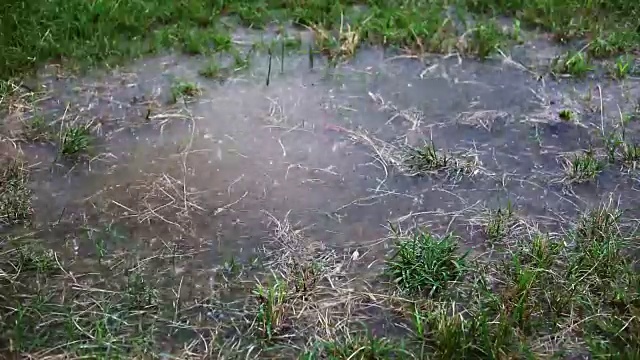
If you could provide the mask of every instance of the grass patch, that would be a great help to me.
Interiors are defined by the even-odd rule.
[[[471,43],[471,48],[474,54],[475,54],[481,59],[485,59],[495,52],[506,40],[506,36],[494,21],[481,21],[477,26],[473,32],[473,35]]]
[[[449,284],[456,281],[462,277],[466,266],[466,254],[462,255],[458,253],[458,245],[456,239],[450,235],[440,238],[429,233],[420,231],[408,236],[397,239],[397,251],[387,263],[387,273],[402,290],[416,294],[425,294],[433,296],[446,289]]]
[[[316,345],[314,350],[306,353],[300,357],[304,360],[315,360],[324,359],[337,360],[341,359],[380,360],[400,357],[412,354],[404,349],[404,345],[383,337],[377,337],[367,332],[358,331],[351,334],[347,334],[333,341],[324,341]]]
[[[556,74],[567,75],[582,78],[593,69],[588,57],[585,53],[580,51],[581,52],[570,52],[553,60],[551,66],[552,72]]]
[[[183,81],[176,81],[171,87],[171,102],[174,103],[181,99],[185,101],[190,100],[200,95],[202,91],[198,84],[193,82]]]
[[[46,141],[50,140],[51,136],[51,128],[44,118],[45,117],[39,116],[35,116],[29,121],[24,123],[23,132],[22,134],[25,140],[35,142],[42,141]]]
[[[603,170],[604,166],[591,149],[582,153],[573,155],[571,158],[566,160],[564,166],[565,178],[571,183],[580,183],[594,180],[600,173]]]
[[[606,56],[638,49],[637,18],[640,7],[634,3],[574,0],[562,5],[543,0],[533,2],[460,0],[455,5],[455,12],[450,12],[451,3],[439,0],[407,2],[403,0],[382,1],[374,0],[327,2],[322,0],[302,1],[266,1],[258,3],[247,0],[232,2],[204,2],[200,0],[187,0],[169,3],[157,0],[146,0],[126,3],[110,0],[93,3],[77,0],[38,0],[27,3],[14,2],[3,7],[0,12],[2,27],[0,46],[1,77],[16,77],[50,60],[93,65],[108,62],[112,64],[168,48],[177,48],[188,54],[206,54],[228,50],[233,46],[228,30],[219,24],[230,24],[229,18],[239,19],[243,25],[262,28],[271,23],[282,24],[289,19],[298,24],[328,31],[340,31],[334,49],[352,51],[362,41],[421,51],[449,51],[455,48],[464,31],[457,28],[457,23],[464,23],[469,12],[482,14],[482,18],[504,15],[514,16],[517,24],[539,26],[552,31],[558,40],[565,41],[590,35],[593,39],[588,51],[591,56]],[[494,21],[481,21],[479,26],[472,31],[469,48],[481,58],[488,56],[505,39]],[[355,10],[352,5],[365,5],[366,10]]]
[[[496,210],[491,210],[488,215],[488,220],[485,229],[485,233],[490,244],[505,240],[511,232],[514,221],[514,213],[510,203],[504,208],[499,208]]]
[[[217,61],[213,60],[209,60],[203,67],[199,72],[200,75],[211,79],[220,79],[224,77],[223,73],[224,69],[220,67],[219,63]]]
[[[622,157],[623,163],[627,166],[632,169],[637,169],[638,165],[640,161],[640,144],[633,143],[629,142],[625,142],[621,147]]]
[[[634,58],[628,55],[618,56],[615,61],[610,72],[613,78],[621,80],[629,76],[634,70]]]
[[[93,141],[93,137],[89,125],[66,125],[60,130],[59,139],[59,150],[61,155],[69,157],[72,157],[87,153],[91,148]]]
[[[558,115],[561,120],[566,121],[571,121],[575,119],[575,114],[572,110],[568,109],[563,109],[559,111]]]
[[[408,152],[406,156],[406,163],[409,169],[414,172],[420,174],[433,173],[445,169],[451,165],[453,161],[447,154],[437,149],[437,148],[433,142],[432,142],[421,147],[412,148],[408,149]]]
[[[28,171],[25,164],[21,161],[17,159],[4,159],[0,164],[3,168],[0,172],[0,225],[11,225],[24,222],[30,219],[32,213],[31,200],[31,191],[28,185],[29,184]]]

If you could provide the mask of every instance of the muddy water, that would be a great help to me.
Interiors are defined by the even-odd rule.
[[[605,113],[591,112],[583,94],[599,83],[609,127],[614,109],[633,106],[619,95],[619,84],[592,81],[581,83],[552,80],[540,81],[529,72],[495,59],[483,63],[456,57],[428,57],[423,61],[391,56],[374,48],[360,51],[355,60],[329,72],[317,67],[310,71],[307,56],[287,56],[282,74],[279,59],[273,58],[270,84],[266,87],[267,59],[259,55],[251,68],[222,83],[197,76],[203,59],[169,56],[147,59],[131,65],[124,71],[82,79],[50,82],[56,100],[49,103],[52,117],[61,115],[65,99],[78,103],[78,110],[97,125],[102,134],[98,155],[89,163],[52,165],[54,160],[48,148],[35,147],[28,151],[41,162],[35,177],[39,221],[66,224],[65,229],[87,223],[122,223],[130,238],[149,245],[177,239],[185,247],[208,250],[223,256],[250,254],[270,236],[274,218],[298,224],[310,238],[330,246],[365,247],[387,235],[386,222],[399,222],[405,227],[425,225],[440,233],[453,228],[472,246],[483,243],[473,219],[485,209],[512,202],[522,215],[557,230],[558,222],[604,199],[613,191],[622,194],[621,208],[638,210],[640,199],[635,194],[636,178],[609,167],[596,183],[567,188],[559,183],[562,153],[583,149],[594,143]],[[389,164],[385,166],[365,139],[353,134],[363,134],[395,146],[431,140],[445,151],[470,153],[480,162],[475,176],[454,181],[441,177],[406,177]],[[199,83],[203,94],[189,101],[167,106],[171,81],[176,78]],[[569,107],[584,115],[580,124],[561,121],[556,112]],[[146,105],[138,105],[149,98],[158,100],[149,117]],[[633,80],[626,83],[628,93],[638,92]]]

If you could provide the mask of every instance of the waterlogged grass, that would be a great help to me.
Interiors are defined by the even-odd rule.
[[[305,260],[297,254],[279,254],[268,251],[248,265],[234,260],[212,274],[210,269],[199,274],[182,272],[192,255],[162,246],[146,256],[119,248],[116,244],[128,242],[110,226],[86,235],[96,248],[89,256],[77,257],[52,248],[32,234],[2,238],[0,257],[0,283],[4,289],[0,301],[0,352],[9,356],[42,358],[51,357],[112,359],[159,357],[166,353],[181,359],[206,356],[243,357],[255,351],[261,358],[332,359],[383,359],[403,357],[423,359],[480,358],[534,358],[580,354],[633,359],[640,355],[639,278],[629,250],[636,235],[622,222],[622,213],[609,203],[587,211],[561,235],[499,231],[506,245],[497,258],[473,257],[461,249],[454,235],[439,236],[423,229],[407,233],[394,232],[394,254],[386,259],[385,269],[377,286],[364,292],[353,291],[358,278],[340,279],[330,257],[320,255]],[[371,312],[372,307],[395,316],[394,322],[405,325],[388,335],[369,326],[382,318]],[[210,290],[195,285],[204,280]]]
[[[24,222],[28,220],[32,212],[31,203],[31,190],[29,186],[28,171],[25,163],[17,159],[1,159],[0,164],[1,168],[0,173],[0,228],[5,225],[11,225]]]
[[[173,83],[171,87],[171,102],[175,103],[179,100],[187,100],[192,99],[200,95],[202,91],[198,84],[192,82],[179,80]]]
[[[60,154],[64,156],[77,156],[86,153],[92,145],[93,139],[89,125],[67,125],[60,130],[59,139]]]
[[[456,233],[420,229],[407,233],[393,231],[390,256],[369,264],[366,281],[349,269],[363,254],[351,249],[345,257],[332,248],[309,254],[289,246],[301,235],[284,225],[277,231],[280,243],[248,262],[231,258],[219,269],[212,269],[208,256],[203,269],[198,269],[197,252],[181,248],[186,241],[160,243],[155,239],[137,239],[134,234],[116,233],[110,225],[101,230],[77,225],[59,237],[57,224],[47,224],[26,234],[17,224],[29,222],[33,211],[26,164],[7,160],[0,174],[0,357],[123,359],[139,358],[416,359],[483,359],[546,358],[587,355],[593,358],[640,359],[640,280],[634,255],[639,234],[613,205],[605,205],[586,211],[576,219],[567,219],[558,233],[539,232],[535,226],[524,226],[511,205],[490,211],[480,220],[486,254],[466,249]],[[354,55],[363,43],[381,44],[415,53],[455,51],[485,60],[523,39],[522,28],[533,25],[552,33],[557,41],[568,43],[576,39],[588,39],[588,45],[558,58],[551,68],[555,73],[583,77],[593,69],[591,59],[616,56],[638,50],[640,5],[633,2],[573,0],[561,3],[545,0],[377,1],[217,1],[185,0],[174,2],[146,0],[136,2],[40,0],[5,4],[0,11],[0,77],[20,76],[48,61],[86,65],[110,64],[169,48],[208,58],[199,74],[216,80],[248,66],[249,57],[236,49],[229,24],[239,23],[256,29],[292,20],[317,32],[315,48],[308,48],[310,69],[317,50],[338,62]],[[474,173],[474,166],[430,144],[406,150],[397,165],[413,175]],[[68,124],[55,134],[44,119],[36,116],[24,123],[23,136],[30,141],[57,141],[61,155],[76,156],[90,151],[94,140],[89,127]],[[595,180],[606,165],[597,153],[587,151],[566,159],[563,180],[571,184]],[[614,132],[602,138],[609,163],[636,170],[640,155],[638,144]],[[202,91],[196,83],[177,80],[170,89],[173,102],[195,98]],[[621,80],[634,74],[632,58],[624,55],[614,58],[610,75]],[[274,58],[284,59],[286,50],[300,50],[300,38],[269,45]],[[221,52],[233,56],[234,65],[222,67],[216,60]],[[557,116],[564,121],[579,121],[572,110],[561,110]],[[511,15],[512,29],[504,29],[494,17]],[[134,250],[132,244],[146,244],[148,248]]]
[[[640,6],[633,2],[572,0],[561,4],[546,0],[537,0],[532,2],[459,0],[452,3],[443,1],[406,1],[350,0],[329,3],[323,0],[301,1],[264,1],[257,4],[251,1],[218,1],[186,0],[175,2],[152,0],[129,2],[106,0],[96,2],[51,0],[39,0],[30,2],[12,2],[3,6],[0,13],[1,32],[0,51],[1,77],[17,76],[47,61],[87,64],[113,63],[170,48],[177,48],[189,54],[207,54],[228,50],[233,47],[228,26],[236,20],[242,25],[259,28],[292,20],[298,24],[311,27],[322,33],[326,30],[340,30],[341,35],[326,45],[335,49],[355,49],[358,43],[370,42],[419,51],[449,51],[455,49],[470,52],[482,58],[489,56],[509,38],[493,21],[484,19],[499,15],[515,16],[511,39],[519,42],[521,25],[541,26],[553,32],[559,42],[588,37],[592,40],[588,49],[590,56],[609,56],[638,48],[637,20]],[[468,25],[468,33],[458,28],[457,23],[466,23],[470,13],[481,21]],[[363,5],[357,11],[354,5]]]
[[[570,183],[580,183],[595,180],[604,168],[604,164],[602,162],[596,155],[594,151],[590,150],[574,155],[572,157],[566,160],[564,165],[565,177]]]

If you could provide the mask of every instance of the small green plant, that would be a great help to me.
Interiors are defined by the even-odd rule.
[[[60,137],[60,153],[65,156],[76,156],[88,151],[92,143],[92,135],[89,126],[85,125],[68,125],[61,130]]]
[[[563,109],[559,111],[558,115],[561,120],[566,121],[572,121],[575,117],[575,115],[573,111],[569,109]]]
[[[588,50],[589,54],[597,58],[601,58],[606,57],[612,55],[615,51],[614,47],[607,38],[600,36],[594,39],[589,45]]]
[[[210,59],[199,72],[200,75],[211,79],[220,79],[224,76],[222,76],[223,68],[222,69],[216,60]]]
[[[11,225],[25,222],[30,218],[32,213],[31,200],[31,191],[29,187],[29,178],[27,169],[25,165],[22,161],[15,159],[11,159],[0,162],[1,169],[0,172],[0,225]]]
[[[178,81],[172,85],[171,90],[172,102],[175,103],[180,99],[185,99],[183,100],[191,99],[200,95],[202,91],[196,83],[184,81]]]
[[[489,211],[489,218],[485,230],[488,241],[492,243],[504,240],[508,236],[511,231],[511,228],[513,224],[513,210],[510,202],[506,208],[499,208],[496,210]]]
[[[617,79],[623,79],[630,75],[633,70],[634,61],[632,57],[628,55],[624,55],[617,58],[615,62],[611,71],[612,76]]]
[[[640,144],[634,143],[626,142],[622,144],[621,149],[622,155],[622,159],[625,165],[633,169],[637,169],[640,162]]]
[[[23,134],[26,140],[31,141],[43,141],[48,140],[51,131],[50,127],[42,116],[36,116],[30,121],[25,123],[24,126]]]
[[[124,293],[124,300],[130,310],[144,310],[157,305],[159,300],[159,293],[144,277],[138,264],[133,270],[128,272],[126,287]]]
[[[316,345],[316,349],[304,355],[301,359],[310,360],[318,360],[322,359],[335,360],[347,359],[362,360],[382,360],[398,358],[403,355],[409,354],[404,349],[403,344],[398,344],[393,342],[388,339],[374,336],[368,332],[357,332],[332,341],[323,341]]]
[[[583,77],[592,70],[592,67],[589,60],[587,55],[583,52],[570,52],[562,56],[557,58],[553,61],[552,65],[552,69],[553,73],[570,75],[577,77]]]
[[[618,150],[624,143],[623,135],[617,132],[613,131],[605,135],[603,140],[608,159],[609,163],[614,163],[615,161]]]
[[[204,54],[208,54],[214,52],[227,51],[232,48],[232,43],[230,35],[225,33],[210,29],[205,29],[195,28],[181,34],[182,39],[183,51],[187,54],[195,55]]]
[[[287,303],[286,303],[289,290],[287,283],[275,276],[272,284],[265,286],[259,283],[255,286],[254,295],[258,302],[258,306],[257,313],[255,317],[255,323],[258,327],[260,334],[265,340],[270,341],[279,334],[284,327],[286,313]]]
[[[404,237],[400,237],[395,244],[396,252],[387,262],[387,273],[401,289],[410,293],[425,293],[432,296],[446,289],[449,283],[458,280],[466,270],[466,258],[468,254],[460,255],[458,251],[458,245],[455,238],[451,235],[439,238],[427,232],[419,231]]]
[[[451,160],[445,153],[441,153],[436,147],[433,142],[432,142],[420,147],[408,149],[405,162],[409,169],[417,174],[422,174],[434,172],[444,169],[450,165]]]
[[[537,233],[534,234],[530,243],[523,247],[523,250],[521,256],[525,263],[531,263],[535,268],[542,269],[551,269],[559,256],[562,249],[562,245],[561,243],[550,240],[549,236],[544,234]]]
[[[38,244],[27,243],[17,248],[16,267],[22,271],[31,271],[37,274],[46,274],[54,272],[59,269],[56,258],[56,253],[52,250],[44,248]]]
[[[565,175],[567,180],[571,183],[581,183],[595,179],[603,169],[603,164],[591,149],[580,154],[576,154],[570,159],[566,160],[565,165]]]
[[[471,47],[480,59],[485,59],[498,49],[499,46],[504,42],[505,38],[504,34],[495,22],[490,21],[480,23],[473,33],[474,34]]]
[[[518,43],[523,43],[521,27],[521,23],[519,19],[514,19],[513,24],[513,29],[512,36],[514,40]]]

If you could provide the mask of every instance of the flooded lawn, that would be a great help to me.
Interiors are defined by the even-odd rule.
[[[0,348],[13,358],[302,358],[306,359],[459,358],[534,358],[638,355],[638,274],[634,271],[640,206],[639,188],[640,82],[632,76],[612,81],[603,61],[586,78],[553,76],[547,62],[567,50],[536,33],[524,33],[528,41],[482,60],[456,54],[413,56],[369,46],[359,48],[353,57],[333,65],[324,56],[308,54],[305,40],[292,49],[257,39],[257,30],[236,32],[239,56],[187,56],[174,53],[144,57],[119,68],[72,76],[56,65],[45,66],[38,76],[39,88],[15,88],[5,102],[9,106],[3,127],[3,152],[26,163],[6,163],[2,197],[3,264],[1,268],[3,319]],[[301,31],[303,41],[313,34]]]

